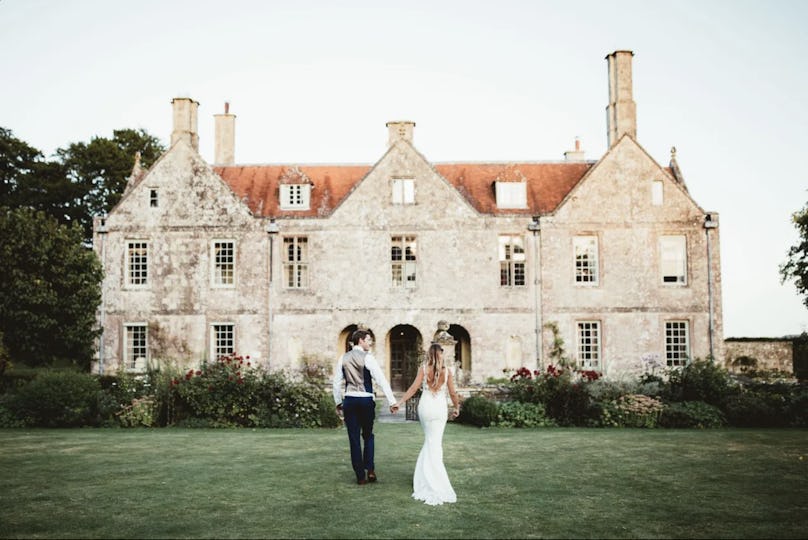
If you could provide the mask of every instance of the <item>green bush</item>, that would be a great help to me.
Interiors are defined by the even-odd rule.
[[[726,421],[723,413],[717,407],[701,401],[686,401],[665,404],[661,412],[658,423],[659,427],[676,428],[716,428],[726,425]]]
[[[697,360],[681,368],[671,370],[668,382],[668,391],[666,397],[666,401],[682,402],[687,401],[700,401],[720,407],[728,396],[737,392],[737,387],[727,371],[710,360]]]
[[[785,415],[788,425],[796,427],[808,427],[808,384],[798,384],[793,386],[789,401],[785,409]]]
[[[19,389],[11,398],[9,405],[15,416],[27,425],[43,427],[71,427],[96,424],[98,400],[101,388],[98,380],[92,375],[71,370],[48,370],[41,372],[29,383]]]
[[[547,415],[561,426],[581,426],[593,424],[600,415],[600,408],[589,394],[589,387],[601,377],[598,372],[577,370],[567,367],[550,365],[545,372],[531,371],[524,367],[517,370],[507,385],[508,401],[518,401],[524,403],[543,404]]]
[[[474,425],[480,427],[488,427],[497,422],[498,406],[496,402],[481,395],[474,395],[463,401],[460,414],[457,420],[462,423]]]
[[[554,421],[546,416],[544,406],[540,404],[532,403],[525,403],[513,401],[499,403],[496,425],[500,427],[513,427],[520,428],[543,427],[550,427],[556,425]]]
[[[781,426],[785,424],[785,418],[776,408],[771,406],[762,396],[754,392],[746,391],[733,396],[727,399],[723,409],[726,415],[728,423],[733,426],[742,427],[770,427]]]

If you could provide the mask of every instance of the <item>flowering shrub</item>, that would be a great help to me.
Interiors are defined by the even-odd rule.
[[[130,405],[123,407],[117,415],[122,426],[127,427],[151,427],[155,425],[156,417],[156,403],[154,398],[150,397],[134,398]]]
[[[524,367],[517,369],[506,386],[509,394],[508,400],[526,403],[543,404],[548,415],[560,425],[586,425],[598,416],[594,402],[588,394],[588,385],[600,379],[601,373],[591,370],[583,370],[550,364],[544,372],[532,371]]]
[[[198,370],[190,369],[183,376],[172,379],[171,384],[177,399],[176,405],[180,416],[184,413],[192,417],[210,419],[222,425],[247,426],[251,424],[250,414],[256,407],[258,400],[257,389],[259,385],[259,373],[248,357],[229,355],[218,358],[214,363],[204,363]]]
[[[651,428],[656,427],[661,413],[664,407],[662,402],[652,397],[640,394],[628,394],[606,403],[603,408],[601,420],[604,426]]]

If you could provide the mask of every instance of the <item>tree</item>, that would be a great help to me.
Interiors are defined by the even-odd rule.
[[[122,129],[114,131],[112,139],[95,137],[88,143],[72,143],[66,148],[57,150],[57,154],[71,182],[79,187],[83,211],[80,221],[83,228],[85,241],[92,238],[92,226],[93,216],[109,212],[119,201],[124,191],[135,161],[136,153],[140,153],[142,167],[147,168],[157,160],[164,150],[158,139],[143,130]]]
[[[26,207],[43,211],[53,216],[63,223],[68,223],[77,218],[79,213],[76,206],[80,199],[80,194],[77,189],[68,179],[64,167],[58,162],[45,160],[41,152],[13,136],[12,131],[0,127],[0,205],[12,208]]]
[[[799,294],[803,296],[803,302],[808,308],[808,202],[803,209],[792,214],[792,220],[799,233],[799,241],[789,249],[787,261],[780,265],[779,269],[783,283],[789,280],[793,280]]]
[[[3,332],[3,341],[11,360],[33,366],[57,363],[71,363],[85,369],[89,367],[94,352],[94,341],[100,333],[96,323],[96,311],[100,303],[100,284],[102,277],[102,268],[94,252],[82,246],[83,236],[81,227],[77,224],[66,226],[42,212],[24,208],[12,209],[0,206],[0,259],[4,264],[0,277],[0,328]]]

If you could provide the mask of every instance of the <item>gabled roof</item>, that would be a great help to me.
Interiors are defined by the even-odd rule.
[[[214,166],[214,170],[248,206],[254,215],[262,217],[323,217],[329,215],[373,167],[369,165],[289,165]],[[552,163],[465,163],[433,164],[434,170],[448,181],[479,212],[485,214],[551,214],[568,193],[594,164],[594,162],[556,162]],[[310,210],[301,211],[281,211],[279,205],[279,184],[290,183],[290,178],[300,179],[300,183],[312,183]],[[526,181],[528,209],[499,209],[496,205],[494,183],[498,181],[511,182]]]

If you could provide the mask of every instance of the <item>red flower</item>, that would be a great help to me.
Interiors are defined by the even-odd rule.
[[[201,376],[202,373],[201,370],[197,370],[196,373],[197,376]]]

